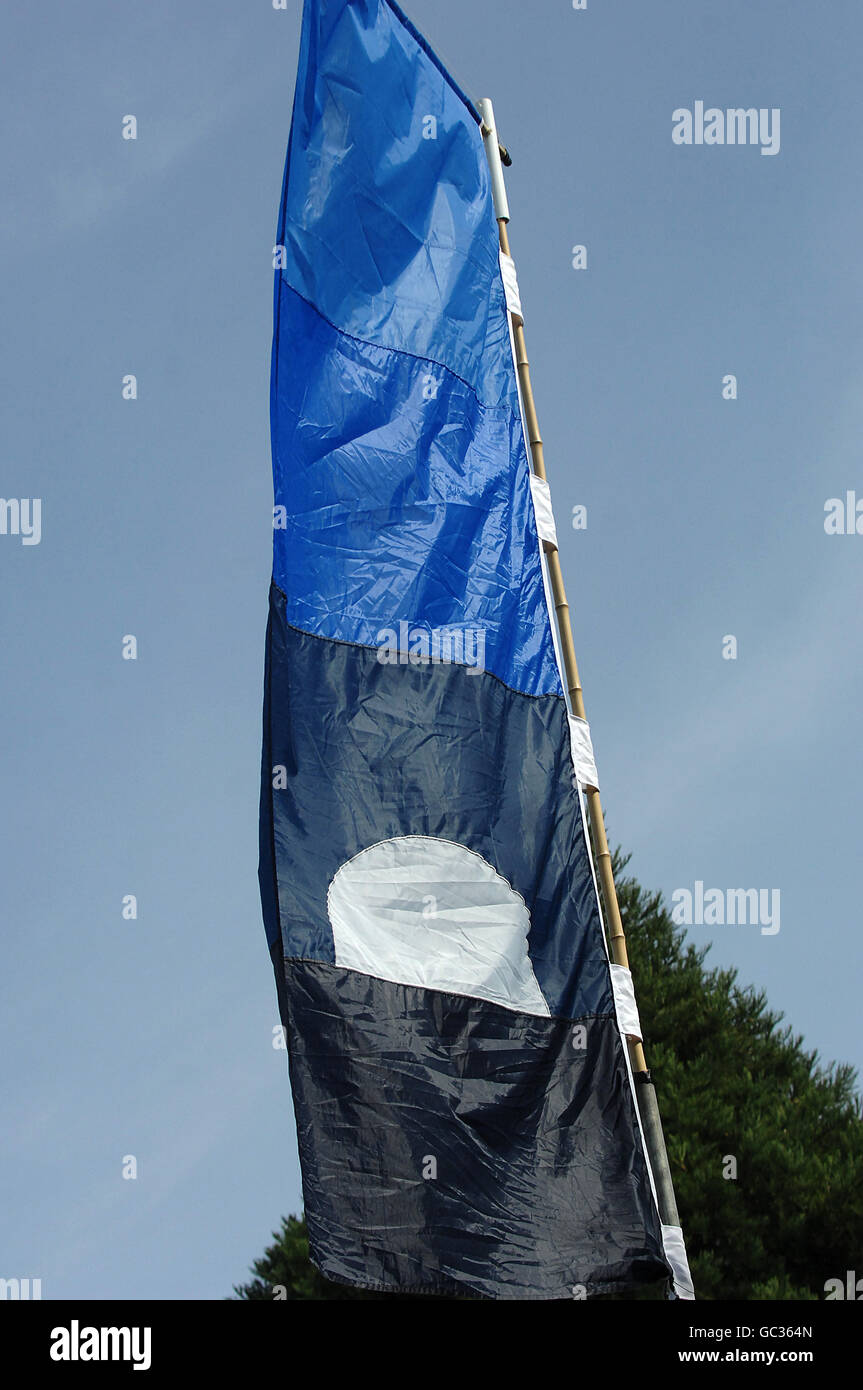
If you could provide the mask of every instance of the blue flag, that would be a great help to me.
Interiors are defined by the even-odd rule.
[[[669,1268],[615,1000],[558,661],[524,436],[487,163],[476,110],[392,0],[307,0],[278,233],[271,399],[274,487],[274,552],[265,682],[260,875],[264,914],[288,1046],[312,1259],[328,1278],[369,1288],[516,1298],[573,1298],[669,1277]]]

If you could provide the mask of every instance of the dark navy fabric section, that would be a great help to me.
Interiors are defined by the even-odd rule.
[[[265,655],[261,773],[261,790],[259,808],[259,878],[263,918],[270,952],[276,947],[281,958],[281,934],[279,921],[277,876],[274,841],[273,802],[270,769],[273,743],[271,690],[272,682],[271,652],[274,607],[271,597],[267,626]]]
[[[382,840],[405,835],[437,836],[479,852],[523,898],[531,915],[529,950],[534,972],[552,1014],[573,1018],[613,1012],[611,981],[577,796],[572,783],[568,722],[562,696],[526,697],[492,676],[455,664],[383,665],[375,650],[315,637],[292,627],[286,620],[284,596],[273,585],[269,630],[262,794],[261,883],[269,941],[281,935],[283,957],[333,962],[335,955],[326,902],[328,885],[344,861]],[[284,768],[285,787],[273,788],[273,768]],[[275,877],[277,905],[270,889]]]
[[[323,636],[370,645],[378,644],[380,631],[404,622],[427,631],[445,628],[482,634],[486,667],[515,688],[530,694],[560,692],[520,421],[514,412],[484,408],[463,381],[428,362],[356,341],[339,332],[290,289],[282,285],[273,431],[273,465],[276,512],[274,535],[274,580],[288,597],[288,617],[296,626]]]
[[[362,1287],[518,1299],[573,1299],[667,1278],[659,1224],[642,1152],[620,1035],[612,1018],[588,1020],[574,1048],[572,1023],[517,1014],[487,1002],[388,982],[330,964],[286,963],[288,1045],[311,1255],[326,1277]]]

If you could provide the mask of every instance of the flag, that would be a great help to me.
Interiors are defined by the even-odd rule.
[[[532,1299],[585,1297],[669,1276],[600,915],[571,720],[563,691],[520,407],[489,174],[477,112],[393,0],[307,0],[277,239],[271,405],[274,488],[274,556],[266,653],[260,871],[262,902],[289,1056],[311,1257],[327,1278],[372,1289]]]

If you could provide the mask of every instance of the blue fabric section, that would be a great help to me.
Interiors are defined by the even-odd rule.
[[[360,338],[434,360],[463,378],[486,404],[514,403],[515,396],[489,175],[480,130],[457,90],[384,0],[305,0],[303,43],[295,99],[279,244],[286,248],[281,277],[336,326]]]
[[[401,23],[416,40],[456,93],[466,106],[474,120],[479,124],[482,118],[474,104],[454,80],[423,36],[415,27],[412,22],[395,0],[386,0],[389,6]]]
[[[314,634],[372,646],[383,644],[391,631],[403,646],[402,622],[410,639],[420,633],[462,633],[462,650],[482,653],[482,666],[527,695],[559,691],[526,466],[500,467],[520,450],[521,423],[509,412],[485,408],[460,378],[414,358],[365,344],[338,332],[292,291],[282,285],[276,394],[278,418],[273,454],[276,503],[285,506],[274,533],[274,580],[287,596],[289,622]]]
[[[286,261],[277,275],[271,402],[275,494],[274,579],[287,596],[289,621],[314,634],[372,646],[386,640],[382,632],[455,630],[483,643],[485,668],[526,694],[561,693],[545,599],[485,155],[477,123],[462,94],[388,0],[307,0],[278,239]]]

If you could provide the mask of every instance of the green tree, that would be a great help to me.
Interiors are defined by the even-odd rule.
[[[352,1299],[377,1300],[398,1298],[427,1301],[427,1296],[385,1293],[337,1284],[325,1278],[310,1261],[305,1220],[292,1215],[282,1219],[281,1229],[273,1234],[273,1243],[252,1266],[255,1278],[244,1285],[235,1286],[234,1293],[241,1299],[272,1301],[276,1298],[309,1300]]]
[[[673,1176],[698,1298],[739,1300],[823,1298],[825,1282],[859,1266],[863,1252],[863,1113],[852,1067],[822,1064],[768,1006],[764,993],[738,984],[735,970],[705,969],[706,948],[696,949],[673,922],[658,893],[651,894],[622,872],[628,860],[616,856],[618,890],[649,1062],[657,1086]],[[374,1299],[413,1296],[375,1293],[339,1286],[324,1279],[309,1261],[305,1222],[291,1215],[253,1268],[255,1279],[234,1289],[240,1299],[273,1299],[275,1286],[283,1286],[289,1299]]]

